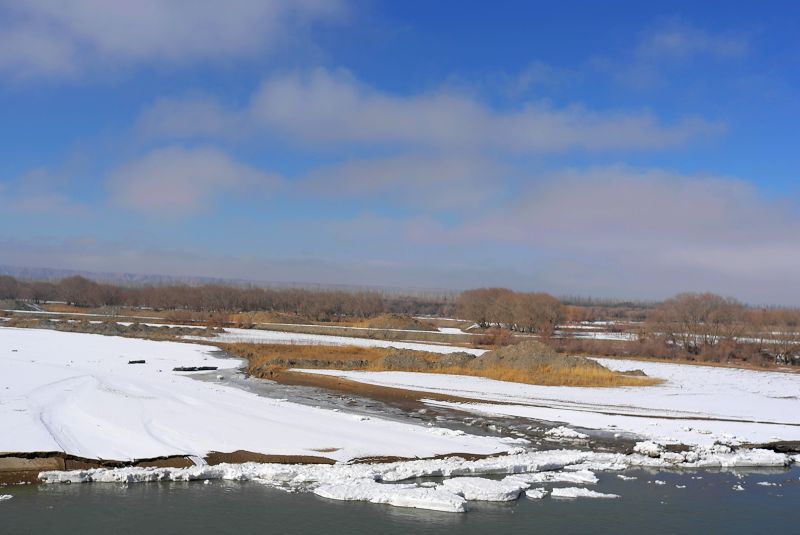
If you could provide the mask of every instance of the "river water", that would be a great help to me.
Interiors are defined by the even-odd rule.
[[[627,481],[619,479],[615,473],[598,473],[601,482],[589,487],[602,492],[619,494],[621,499],[531,500],[523,497],[517,502],[499,504],[474,502],[471,511],[465,514],[435,512],[356,502],[336,502],[307,493],[288,493],[254,482],[173,483],[44,485],[0,488],[0,494],[11,494],[14,498],[0,502],[0,534],[53,533],[68,535],[155,533],[163,534],[184,533],[286,534],[301,533],[347,534],[357,533],[406,534],[458,533],[462,534],[513,533],[728,533],[797,533],[800,525],[800,468],[788,470],[745,472],[682,471],[676,472],[626,471],[625,475],[639,478]]]

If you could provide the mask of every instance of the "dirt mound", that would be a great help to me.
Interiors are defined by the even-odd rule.
[[[527,341],[485,353],[471,362],[468,366],[475,369],[500,368],[522,370],[533,370],[546,367],[558,369],[569,369],[578,367],[605,370],[603,366],[592,360],[582,357],[559,354],[553,349],[546,345],[536,341]]]
[[[431,370],[444,368],[464,366],[476,358],[468,353],[454,353],[445,355],[441,355],[409,350],[393,350],[376,361],[372,366],[388,370],[403,370],[408,371]]]
[[[208,336],[219,331],[214,329],[196,328],[189,326],[183,327],[160,325],[151,325],[135,322],[128,324],[122,324],[115,321],[96,321],[78,320],[56,321],[47,319],[31,318],[20,318],[14,317],[5,324],[14,327],[48,329],[67,332],[75,332],[116,336],[127,336],[143,338],[167,338],[171,339],[186,335],[199,336]]]

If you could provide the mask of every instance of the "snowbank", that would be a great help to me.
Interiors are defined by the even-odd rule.
[[[372,418],[354,418],[350,414],[267,398],[215,382],[196,381],[185,373],[172,372],[173,367],[198,365],[232,369],[241,365],[239,360],[215,357],[211,346],[76,333],[2,327],[0,331],[0,373],[4,387],[0,391],[0,452],[27,452],[60,451],[82,457],[125,460],[177,455],[204,457],[210,451],[229,452],[243,450],[266,454],[324,456],[340,461],[371,456],[427,457],[455,452],[490,454],[509,450],[512,446],[504,440]],[[144,360],[144,364],[127,364],[132,360]]]

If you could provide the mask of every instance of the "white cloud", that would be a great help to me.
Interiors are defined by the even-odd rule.
[[[717,135],[724,130],[724,125],[696,117],[688,117],[673,124],[665,124],[648,111],[592,111],[581,106],[555,107],[543,102],[530,102],[516,109],[495,109],[466,94],[446,89],[404,96],[383,92],[360,83],[345,71],[315,70],[268,79],[253,96],[249,109],[235,109],[222,113],[223,107],[213,100],[165,100],[143,113],[144,130],[155,136],[223,135],[249,128],[258,129],[310,145],[342,145],[410,147],[449,151],[467,151],[482,150],[525,153],[559,152],[574,149],[591,151],[662,149]]]
[[[177,146],[172,146],[154,150],[137,159],[122,165],[110,174],[108,184],[112,199],[116,204],[138,211],[155,213],[167,216],[186,214],[207,207],[221,195],[232,193],[247,194],[262,194],[280,186],[281,178],[235,161],[222,151],[211,147],[205,147],[189,149]]]
[[[574,148],[590,150],[623,149],[648,149],[682,144],[690,139],[717,133],[721,127],[698,118],[691,118],[674,125],[663,125],[649,113],[593,112],[578,106],[557,109],[543,103],[530,103],[516,110],[494,110],[463,94],[445,91],[407,96],[397,96],[364,86],[345,73],[318,69],[308,73],[291,75],[267,81],[253,98],[252,111],[257,121],[267,126],[287,132],[300,140],[323,143],[404,144],[445,149],[469,149],[482,148],[527,152],[559,151]]]
[[[690,176],[658,170],[639,170],[623,166],[612,166],[577,170],[566,170],[533,180],[530,187],[519,195],[514,202],[469,229],[469,235],[501,236],[505,239],[584,251],[597,250],[622,252],[631,251],[674,251],[692,245],[714,248],[729,246],[736,248],[778,241],[800,243],[789,222],[800,222],[800,216],[789,207],[761,197],[751,183],[726,177]]]
[[[568,170],[537,179],[527,191],[521,192],[516,201],[495,208],[455,229],[429,229],[421,235],[432,241],[449,241],[493,243],[501,242],[567,262],[570,268],[562,273],[554,269],[548,276],[563,287],[594,294],[604,288],[614,288],[608,295],[666,295],[685,289],[712,290],[755,299],[776,299],[782,288],[799,286],[800,238],[795,229],[800,228],[800,211],[797,206],[762,197],[750,183],[726,177],[687,176],[658,170],[639,171],[622,165],[584,170]],[[570,272],[580,273],[567,283],[562,278]]]
[[[18,76],[57,75],[73,72],[98,64],[105,66],[146,62],[180,64],[210,59],[214,60],[258,54],[300,30],[305,23],[339,17],[344,12],[343,0],[198,0],[192,1],[170,0],[27,0],[23,2],[0,0],[0,57],[0,68]]]

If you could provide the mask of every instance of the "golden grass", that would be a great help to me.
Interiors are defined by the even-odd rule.
[[[250,372],[260,367],[273,368],[277,369],[281,366],[276,366],[272,363],[277,360],[316,360],[329,362],[333,367],[340,367],[340,363],[344,363],[359,360],[372,362],[381,359],[386,353],[387,349],[344,346],[303,345],[283,344],[262,344],[235,343],[231,344],[216,344],[231,355],[247,359]]]
[[[395,368],[389,369],[383,365],[382,358],[393,349],[343,346],[286,345],[275,344],[218,344],[230,354],[248,359],[250,373],[283,370],[285,366],[275,365],[276,361],[287,360],[304,361],[317,361],[324,363],[321,367],[344,369],[379,371],[401,371]],[[498,367],[480,369],[463,366],[431,369],[414,367],[402,371],[473,376],[511,382],[549,386],[604,387],[650,386],[662,383],[660,379],[648,377],[629,376],[607,370],[589,366],[580,366],[572,368],[561,368],[546,366],[529,371]],[[442,356],[431,353],[421,353],[422,358],[433,363]],[[365,361],[364,365],[352,366],[354,361]]]
[[[661,379],[649,377],[631,376],[625,375],[608,370],[591,367],[559,368],[546,366],[529,371],[523,371],[515,369],[498,367],[494,368],[478,369],[459,367],[430,370],[428,371],[433,373],[452,374],[482,377],[497,380],[547,386],[601,387],[651,386],[663,383]]]
[[[82,307],[60,303],[49,303],[41,305],[42,309],[49,312],[55,312],[67,314],[91,314],[106,315],[110,318],[115,317],[121,318],[144,317],[148,318],[155,317],[166,319],[168,312],[162,311],[157,311],[132,307],[115,307],[111,308],[105,307]]]

